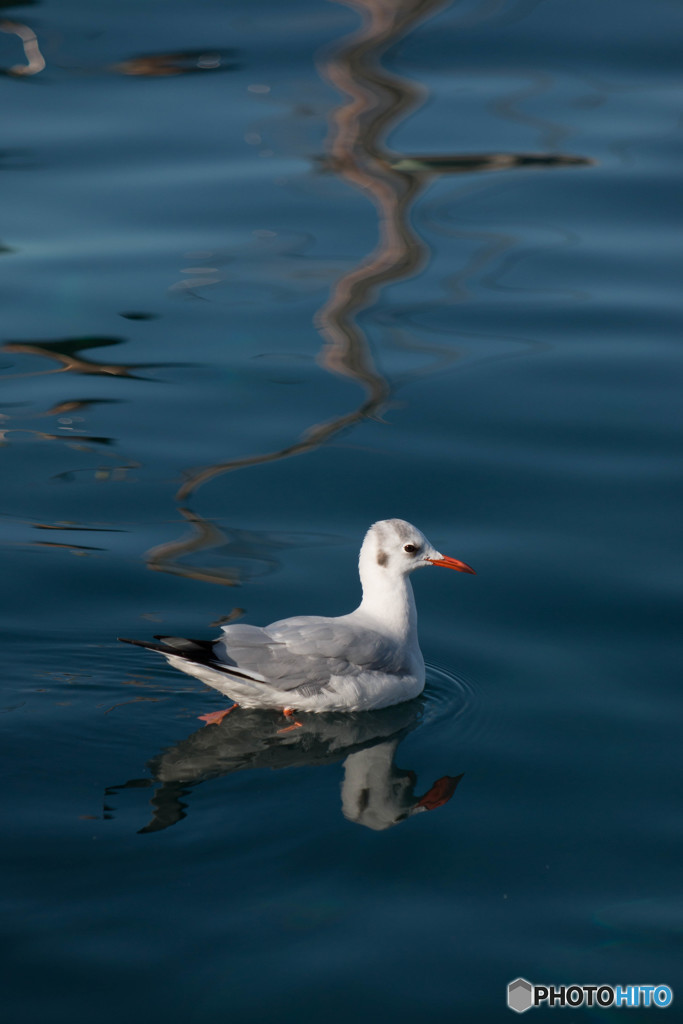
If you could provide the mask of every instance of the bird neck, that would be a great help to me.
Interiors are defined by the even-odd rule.
[[[400,575],[384,572],[365,573],[361,572],[361,581],[363,593],[362,600],[358,610],[377,621],[383,631],[404,641],[417,640],[417,614],[412,587],[408,575]]]

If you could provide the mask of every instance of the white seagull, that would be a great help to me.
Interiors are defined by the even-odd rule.
[[[425,667],[417,636],[417,616],[410,575],[415,569],[438,565],[466,573],[476,574],[466,563],[440,554],[417,528],[402,519],[390,519],[373,523],[365,536],[358,561],[363,600],[353,612],[338,617],[298,616],[278,621],[266,627],[238,624],[224,626],[220,639],[211,642],[157,635],[158,643],[120,638],[124,641],[163,653],[169,664],[197,678],[235,701],[235,706],[200,717],[209,724],[218,722],[236,706],[278,709],[289,717],[296,711],[314,712],[376,710],[415,698],[425,687]]]

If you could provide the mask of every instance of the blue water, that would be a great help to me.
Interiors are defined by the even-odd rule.
[[[507,1021],[506,983],[520,975],[538,984],[666,983],[681,991],[680,632],[681,384],[680,214],[681,6],[668,0],[467,0],[456,2],[147,0],[0,4],[2,323],[0,413],[4,798],[3,1007],[20,1024],[235,1021]],[[429,682],[419,701],[369,716],[322,716],[285,735],[273,715],[241,712],[206,730],[197,716],[225,705],[219,695],[116,636],[214,636],[224,616],[261,624],[295,613],[343,614],[358,602],[357,549],[369,523],[396,515],[416,523],[440,550],[474,565],[477,577],[421,572],[415,584]],[[618,1019],[618,1010],[566,1011],[562,1019]],[[676,1019],[676,1000],[668,1011],[631,1011],[629,1019]],[[419,804],[440,779],[442,800]]]

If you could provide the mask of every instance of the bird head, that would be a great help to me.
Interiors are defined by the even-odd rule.
[[[407,521],[399,519],[389,519],[374,523],[366,534],[360,555],[360,571],[372,569],[373,573],[384,572],[396,576],[406,575],[419,568],[430,566],[440,566],[475,575],[474,570],[464,562],[444,555],[433,547],[421,531]]]

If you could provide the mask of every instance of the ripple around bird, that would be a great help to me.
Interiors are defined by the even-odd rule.
[[[447,721],[451,723],[457,721],[459,737],[470,739],[480,736],[487,727],[488,717],[477,686],[462,675],[458,675],[443,668],[426,664],[426,686],[419,700],[423,703],[423,725],[436,725]]]

